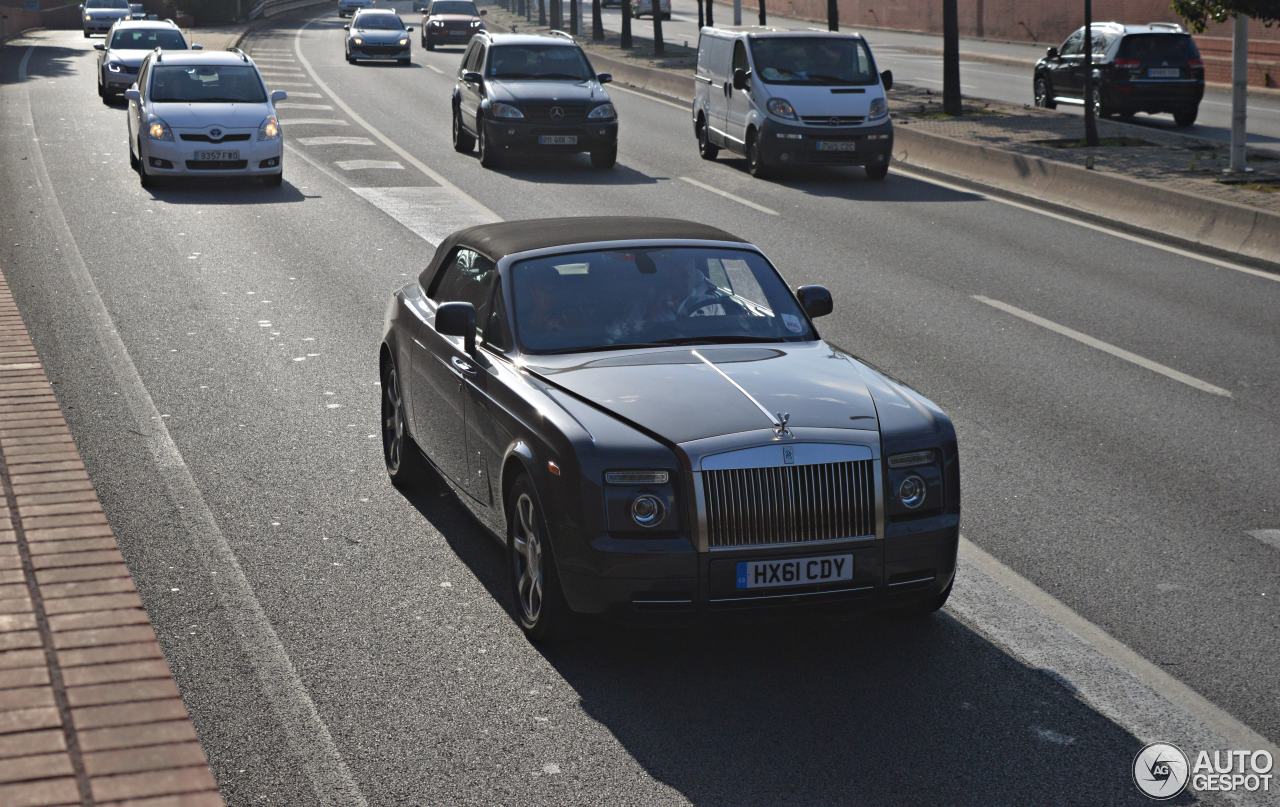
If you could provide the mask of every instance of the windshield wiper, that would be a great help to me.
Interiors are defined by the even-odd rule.
[[[855,82],[840,76],[836,76],[820,74],[810,74],[807,78],[812,81],[822,81],[839,84],[854,84]]]
[[[689,337],[677,337],[661,340],[657,340],[657,344],[666,346],[675,345],[699,345],[745,343],[769,343],[786,341],[786,337],[774,337],[743,335],[723,335],[721,336]]]
[[[537,78],[544,79],[568,79],[580,81],[586,81],[587,79],[579,75],[563,73],[545,73],[537,75]]]

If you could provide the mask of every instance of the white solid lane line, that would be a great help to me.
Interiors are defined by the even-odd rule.
[[[429,69],[441,75],[446,74],[442,70],[430,64],[424,65]]]
[[[685,176],[680,176],[680,180],[699,188],[753,209],[766,214],[775,216],[779,215],[777,211],[699,181]]]
[[[998,195],[989,194],[974,188],[948,182],[929,175],[916,173],[908,169],[894,165],[894,172],[913,179],[956,191],[978,196],[984,199],[1013,207],[1119,238],[1186,258],[1276,282],[1280,282],[1280,273],[1269,272],[1197,253],[1147,238],[1079,219],[1066,215],[1008,199]]]
[[[1141,367],[1202,391],[1228,398],[1233,394],[1229,391],[1085,334],[1006,303],[979,295],[973,295],[973,299],[1024,320]]]
[[[654,96],[654,95],[614,84],[610,89],[610,92],[617,90],[632,95],[639,96],[653,102],[677,109],[683,112],[690,113],[692,107],[688,106],[682,106],[676,103]]]
[[[302,103],[295,103],[287,101],[276,104],[276,109],[293,109],[323,111],[333,111],[333,106],[326,104]]]

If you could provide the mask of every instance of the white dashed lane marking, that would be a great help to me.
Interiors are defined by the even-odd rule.
[[[344,161],[336,161],[335,165],[339,168],[345,171],[367,170],[372,169],[397,170],[404,170],[404,166],[400,162],[385,160],[348,160]]]
[[[318,125],[323,126],[327,125],[336,126],[345,126],[349,125],[348,121],[340,119],[312,118],[289,118],[287,121],[290,127],[304,125]]]
[[[1280,529],[1260,529],[1247,532],[1248,534],[1260,541],[1276,548],[1280,550]]]
[[[394,187],[390,188],[352,187],[352,191],[361,196],[429,243],[435,245],[456,230],[482,223],[497,221],[498,217],[477,202],[446,187]]]
[[[322,94],[313,92],[297,91],[289,91],[289,97],[292,98],[320,99],[324,97]]]
[[[333,106],[325,104],[297,103],[286,102],[276,104],[276,109],[293,109],[323,111],[333,111]]]
[[[375,144],[371,139],[363,137],[341,136],[315,136],[307,137],[295,138],[296,142],[300,143],[305,146],[353,145],[368,146],[374,146]]]

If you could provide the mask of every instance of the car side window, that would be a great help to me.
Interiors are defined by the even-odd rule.
[[[496,266],[492,261],[472,249],[460,247],[455,252],[445,266],[431,296],[436,303],[453,302],[469,302],[476,308],[478,328],[485,329],[493,302],[493,289],[497,276]]]
[[[1083,30],[1079,30],[1068,37],[1060,50],[1060,56],[1074,56],[1083,54]]]
[[[746,49],[742,40],[737,40],[734,45],[733,56],[733,71],[740,69],[746,71],[750,69],[747,58]]]

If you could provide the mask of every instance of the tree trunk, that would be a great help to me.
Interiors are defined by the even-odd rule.
[[[1091,28],[1092,24],[1092,0],[1084,0],[1084,56],[1082,65],[1083,75],[1083,95],[1085,102],[1084,118],[1085,122],[1085,138],[1087,147],[1097,147],[1099,143],[1098,138],[1096,112],[1098,106],[1094,97],[1099,91],[1094,85],[1093,75],[1092,38]]]
[[[706,27],[714,27],[713,0],[706,0]]]
[[[621,22],[620,45],[621,49],[629,49],[633,47],[632,38],[632,27],[631,0],[622,0],[621,11]]]
[[[1232,117],[1229,173],[1243,173],[1248,171],[1246,149],[1247,125],[1247,58],[1248,18],[1243,14],[1236,14],[1234,18],[1232,64]]]
[[[653,51],[655,55],[663,55],[665,51],[662,28],[662,14],[660,10],[660,0],[652,0],[651,5],[651,10],[653,17],[654,30],[653,41]]]
[[[758,22],[760,26],[767,26],[766,17],[766,0],[758,0]]]
[[[579,33],[579,29],[580,7],[579,9],[580,0],[570,0],[570,11],[569,32],[576,37]]]
[[[828,29],[831,31],[839,31],[839,13],[838,0],[828,0],[827,5]]]
[[[605,37],[602,20],[601,0],[592,0],[592,37],[593,41],[603,41]]]
[[[552,29],[559,30],[563,30],[564,25],[563,12],[563,0],[551,0],[551,20],[550,24]]]
[[[702,0],[697,0],[698,14],[698,25],[699,31],[705,26],[704,16],[704,9]]]
[[[546,6],[547,0],[536,0],[538,7],[538,25],[544,28],[547,24]]]
[[[944,112],[949,115],[960,115],[962,111],[959,60],[959,40],[957,0],[943,0],[943,29],[944,43],[943,66],[943,94]]]

